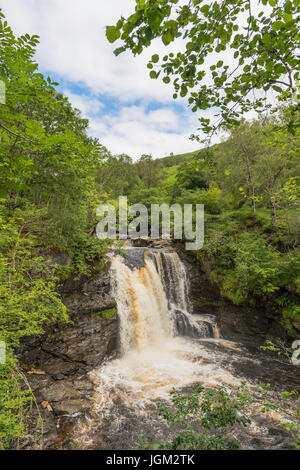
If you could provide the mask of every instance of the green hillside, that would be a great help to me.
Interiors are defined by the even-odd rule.
[[[275,117],[249,122],[244,121],[239,127],[232,130],[226,142],[191,153],[175,155],[153,160],[151,156],[144,155],[135,163],[123,156],[110,157],[109,179],[101,188],[113,202],[120,195],[127,195],[130,204],[143,203],[150,209],[151,204],[205,204],[205,241],[203,249],[192,252],[201,270],[205,269],[211,281],[221,292],[223,296],[237,305],[248,305],[267,308],[270,314],[274,316],[290,334],[295,336],[300,329],[299,290],[300,283],[299,240],[300,230],[299,199],[300,166],[297,156],[299,152],[299,136],[289,134],[284,126],[285,110]]]

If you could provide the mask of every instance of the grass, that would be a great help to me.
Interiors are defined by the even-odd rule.
[[[105,319],[108,320],[112,318],[117,312],[117,311],[116,307],[114,307],[110,309],[107,309],[100,311],[92,313],[92,316],[101,316]]]

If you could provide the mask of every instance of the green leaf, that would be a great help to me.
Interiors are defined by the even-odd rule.
[[[113,26],[107,26],[106,29],[106,36],[109,42],[111,43],[115,42],[119,37],[120,39],[120,31],[117,27]]]
[[[157,63],[159,60],[159,56],[160,55],[157,54],[153,55],[151,59],[153,63]]]
[[[207,17],[209,13],[210,7],[209,5],[203,5],[205,6],[201,7],[201,9],[200,9],[202,13],[203,13],[205,17]]]
[[[285,13],[283,16],[283,18],[285,22],[286,23],[290,22],[294,19],[293,18],[292,14]]]
[[[117,56],[124,52],[126,49],[125,47],[120,47],[114,50],[114,55]]]
[[[279,30],[283,27],[285,26],[283,22],[281,21],[277,21],[272,24],[272,28],[274,31],[278,31]]]
[[[155,7],[149,12],[148,17],[149,25],[152,30],[153,31],[157,31],[160,26],[163,19],[163,15],[160,9],[160,8]]]
[[[268,33],[264,34],[264,35],[262,39],[262,42],[267,45],[269,45],[273,42],[272,41],[271,37],[269,33]]]
[[[167,30],[163,35],[162,38],[163,43],[166,45],[170,44],[170,43],[174,38],[174,36],[171,31]]]

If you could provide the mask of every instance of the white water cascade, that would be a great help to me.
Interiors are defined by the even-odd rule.
[[[138,416],[146,416],[146,423],[150,418],[149,409],[155,405],[155,400],[169,400],[171,391],[195,383],[214,385],[221,383],[233,383],[234,378],[208,359],[208,354],[195,338],[213,337],[213,326],[206,321],[196,321],[189,312],[188,285],[185,268],[175,252],[167,252],[137,248],[129,248],[125,257],[117,256],[113,257],[111,265],[111,274],[113,294],[116,300],[119,320],[119,354],[117,358],[109,360],[89,375],[96,386],[94,416],[81,425],[80,440],[85,449],[91,445],[91,429],[99,425],[105,435],[115,435],[124,421],[132,422]]]
[[[125,355],[131,351],[140,353],[148,349],[159,350],[179,333],[197,337],[206,337],[211,336],[207,322],[196,322],[188,312],[188,285],[186,273],[184,266],[175,252],[147,251],[141,250],[139,254],[136,248],[131,254],[138,254],[144,258],[142,268],[129,268],[121,257],[115,257],[112,261],[112,277],[113,293],[117,303],[120,322],[120,336],[121,354]],[[137,262],[136,256],[132,262]],[[129,249],[128,258],[131,259]]]

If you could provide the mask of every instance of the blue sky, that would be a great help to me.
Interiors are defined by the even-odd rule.
[[[121,15],[125,16],[131,13],[136,3],[132,0],[0,0],[0,6],[16,34],[39,34],[41,41],[37,51],[37,58],[41,71],[60,84],[59,88],[90,122],[89,134],[95,137],[113,153],[127,153],[135,159],[144,153],[151,153],[155,158],[173,153],[188,152],[199,148],[199,144],[189,140],[189,135],[197,130],[197,117],[187,106],[186,101],[173,101],[173,88],[159,81],[149,79],[146,63],[152,54],[165,50],[159,40],[141,56],[134,58],[128,52],[115,58],[113,51],[116,46],[108,43],[105,37],[105,26],[114,24]]]

